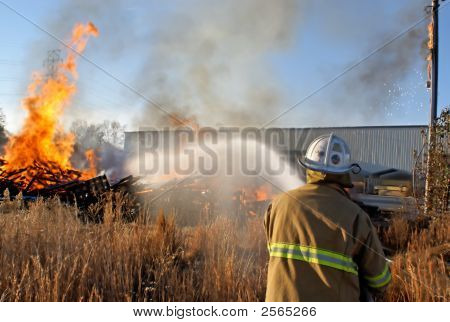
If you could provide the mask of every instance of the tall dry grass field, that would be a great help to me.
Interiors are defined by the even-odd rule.
[[[20,201],[0,203],[0,301],[256,301],[264,299],[265,279],[266,248],[260,222],[249,221],[244,225],[225,218],[217,218],[214,222],[191,228],[178,228],[171,217],[163,214],[144,214],[134,223],[122,223],[121,216],[110,204],[105,204],[105,222],[101,224],[85,224],[78,221],[76,208],[63,205],[57,200],[39,201],[24,208]]]
[[[105,203],[105,222],[101,224],[84,224],[78,219],[77,208],[61,204],[58,200],[40,201],[24,206],[21,200],[0,203],[0,301],[263,301],[265,291],[267,254],[262,218],[249,219],[243,222],[220,216],[211,222],[191,227],[178,227],[172,216],[159,213],[142,212],[135,223],[124,223],[121,219],[120,207],[113,208],[110,202]],[[449,234],[448,215],[430,223],[427,229],[414,227],[401,219],[396,219],[390,229],[383,234],[383,238],[395,252],[392,265],[393,281],[383,300],[394,301],[446,301],[450,299],[448,286]]]
[[[409,223],[405,220],[401,218],[394,219],[391,226],[382,237],[384,244],[389,243],[394,246],[395,254],[392,259],[393,261],[391,268],[393,280],[385,295],[385,301],[450,301],[450,273],[449,269],[450,257],[450,245],[449,238],[450,229],[449,221],[450,217],[447,213],[430,222],[428,228],[423,228],[417,227],[417,223]]]

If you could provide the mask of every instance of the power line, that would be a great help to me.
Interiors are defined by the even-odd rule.
[[[169,112],[162,106],[144,95],[130,85],[121,80],[116,76],[108,71],[104,68],[73,48],[62,40],[33,21],[3,1],[0,0],[0,3],[9,10],[25,20],[44,33],[58,42],[101,71],[106,75],[142,99],[181,124],[187,125],[185,120],[181,120]],[[385,48],[415,28],[424,21],[431,15],[427,14],[411,26],[382,45],[334,77],[299,101],[272,119],[261,126],[262,129],[266,127],[306,101],[342,77],[346,74],[365,62],[371,57]],[[440,6],[439,10],[446,6],[448,3]]]
[[[21,65],[25,63],[22,61],[17,61],[6,59],[0,59],[0,64],[3,65]]]
[[[386,42],[355,63],[338,74],[325,83],[314,90],[299,101],[288,108],[269,121],[263,124],[261,127],[263,129],[283,116],[295,108],[302,104],[321,91],[354,69],[362,64],[373,56],[387,47],[402,37],[406,34],[414,29],[419,25],[429,18],[430,18],[431,14],[427,14],[420,19],[409,27]],[[447,3],[441,6],[437,9],[439,10],[449,4]]]
[[[315,217],[329,225],[333,226],[333,227],[338,229],[342,232],[349,237],[353,239],[358,243],[375,254],[375,255],[380,257],[389,263],[392,263],[393,261],[387,258],[384,254],[377,251],[368,245],[365,241],[361,240],[343,228],[342,226],[335,222],[324,216],[316,210],[311,207],[310,205],[306,204],[289,191],[286,191],[277,185],[271,180],[267,178],[262,175],[259,175],[259,179],[260,178],[296,202],[302,204],[302,206],[308,208]],[[429,291],[433,296],[439,297],[431,287],[427,285],[420,280],[411,275],[411,278]],[[400,268],[402,271],[407,273],[407,270],[401,267]]]
[[[10,82],[14,81],[14,82],[22,80],[19,78],[14,78],[10,77],[12,78],[0,78],[0,82]]]
[[[66,43],[58,37],[44,28],[9,5],[3,1],[0,0],[0,4],[26,21],[61,44],[76,54],[84,60],[94,66],[101,71],[106,75],[114,80],[145,101],[180,124],[188,126],[190,125],[184,120],[179,119],[176,115],[173,115],[169,112],[161,105],[152,100],[141,93],[133,87],[123,81],[113,74],[107,70]]]

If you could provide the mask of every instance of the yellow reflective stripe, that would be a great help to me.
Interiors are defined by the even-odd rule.
[[[383,272],[375,276],[364,276],[365,280],[367,280],[370,287],[377,288],[384,286],[389,283],[391,279],[391,276],[388,265],[386,262]]]
[[[370,276],[365,276],[364,278],[369,281],[374,282],[375,282],[380,279],[383,278],[388,271],[388,267],[387,263],[386,263],[382,273],[381,273],[378,275],[372,277]]]
[[[380,283],[368,283],[369,286],[373,288],[379,288],[384,286],[388,284],[391,280],[391,274],[389,273],[384,280],[379,282]]]
[[[324,260],[320,260],[316,258],[312,257],[306,257],[298,255],[292,254],[288,254],[280,252],[272,252],[271,251],[270,256],[275,257],[280,257],[290,259],[294,259],[303,261],[317,264],[334,268],[347,272],[357,275],[357,271],[354,269],[341,265]]]
[[[300,248],[302,250],[316,252],[321,254],[325,254],[327,256],[342,260],[343,261],[351,263],[355,263],[351,260],[353,259],[340,253],[335,252],[315,247],[307,246],[303,246],[295,244],[283,243],[271,243],[270,242],[269,247],[273,246],[282,248],[285,247],[292,249]]]
[[[303,246],[294,244],[278,243],[270,243],[269,246],[270,257],[278,257],[298,260],[330,267],[345,271],[357,275],[357,266],[350,257],[334,252],[308,246]]]

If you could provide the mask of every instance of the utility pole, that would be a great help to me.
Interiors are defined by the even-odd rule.
[[[439,18],[438,14],[439,6],[439,0],[432,0],[432,4],[431,8],[432,12],[432,24],[433,28],[432,35],[432,48],[430,48],[431,54],[431,90],[431,103],[430,120],[430,124],[434,124],[437,117],[437,108],[438,86],[438,48],[439,40],[438,36],[439,30],[438,20]]]
[[[430,39],[429,43],[430,57],[429,66],[431,74],[431,82],[430,86],[431,90],[430,117],[428,136],[428,151],[426,169],[425,197],[424,212],[427,217],[429,215],[432,207],[432,197],[431,199],[432,187],[431,180],[433,175],[432,172],[432,159],[433,149],[435,145],[435,121],[437,117],[438,80],[438,33],[439,29],[438,20],[439,0],[432,0],[431,11],[431,32],[429,29],[429,35]]]

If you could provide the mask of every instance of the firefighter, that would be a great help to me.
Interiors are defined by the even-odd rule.
[[[345,141],[333,134],[318,137],[310,145],[303,160],[298,160],[306,169],[306,184],[298,188],[285,193],[275,198],[267,210],[264,222],[270,256],[268,270],[266,301],[359,301],[362,287],[366,286],[373,292],[383,292],[391,278],[389,267],[376,231],[368,215],[350,199],[345,189],[352,187],[350,172],[360,169],[358,165],[350,162],[350,151]]]

